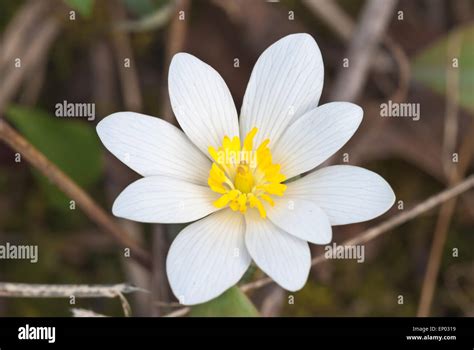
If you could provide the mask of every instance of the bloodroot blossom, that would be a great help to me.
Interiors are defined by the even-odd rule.
[[[331,225],[341,225],[370,220],[384,213],[394,204],[395,196],[389,184],[380,176],[360,167],[339,165],[322,168],[294,180],[290,180],[315,168],[341,148],[355,132],[362,120],[363,110],[355,104],[344,102],[332,102],[317,107],[323,85],[324,69],[320,51],[314,39],[309,34],[293,34],[283,38],[266,49],[256,63],[246,90],[239,119],[231,94],[221,76],[211,67],[192,55],[181,53],[175,55],[169,68],[169,94],[174,113],[183,131],[158,118],[130,112],[115,113],[102,120],[97,127],[99,137],[110,152],[143,177],[129,185],[117,198],[112,209],[114,215],[136,221],[151,223],[185,223],[195,221],[182,230],[171,245],[167,259],[167,273],[172,290],[182,304],[192,305],[213,299],[238,282],[253,261],[278,284],[287,290],[295,291],[303,287],[307,280],[311,265],[309,243],[326,244],[332,240]]]

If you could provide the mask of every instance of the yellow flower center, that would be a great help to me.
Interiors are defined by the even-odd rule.
[[[253,140],[258,129],[254,127],[245,138],[242,148],[240,138],[236,136],[231,139],[227,136],[223,137],[222,145],[217,150],[211,146],[207,149],[214,161],[209,173],[208,184],[213,191],[223,195],[212,204],[220,209],[228,206],[233,210],[245,213],[248,207],[257,209],[263,219],[267,216],[262,200],[274,205],[272,195],[282,196],[287,186],[281,183],[286,179],[284,175],[280,173],[280,164],[272,164],[272,156],[268,145],[269,139],[264,140],[254,152],[253,147]]]

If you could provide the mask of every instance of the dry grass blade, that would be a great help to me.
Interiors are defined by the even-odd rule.
[[[446,73],[446,92],[447,90],[445,121],[442,158],[442,164],[450,185],[454,185],[460,181],[467,171],[473,154],[474,146],[474,123],[471,123],[471,130],[466,136],[461,147],[459,154],[460,161],[457,166],[452,162],[452,158],[457,141],[458,127],[459,93],[459,69],[448,66]],[[442,206],[435,226],[434,237],[422,286],[420,299],[418,307],[417,316],[424,317],[429,316],[433,300],[444,248],[446,242],[451,221],[454,214],[457,200],[455,198],[445,203]],[[462,40],[462,36],[457,35],[448,41],[448,53],[454,57],[458,57],[461,50]]]
[[[20,283],[0,282],[0,297],[22,297],[45,298],[68,298],[72,296],[79,298],[93,298],[102,297],[111,298],[116,297],[120,294],[126,294],[139,291],[142,292],[146,292],[145,290],[125,283],[110,285],[86,285],[64,284],[51,285],[49,284],[34,284]]]
[[[108,317],[108,316],[94,312],[95,311],[79,308],[72,308],[71,310],[73,317]]]

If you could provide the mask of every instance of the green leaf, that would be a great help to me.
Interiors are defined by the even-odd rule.
[[[167,5],[171,4],[175,1],[169,0],[122,0],[127,9],[137,16],[142,17],[150,14],[160,8]]]
[[[147,14],[153,11],[154,9],[154,5],[152,0],[122,0],[126,7],[132,12],[136,15],[142,16]]]
[[[123,21],[118,24],[118,28],[125,31],[136,32],[140,32],[153,30],[157,30],[163,27],[167,24],[175,10],[175,6],[174,2],[170,1],[164,1],[152,11],[142,15],[139,19],[135,20],[127,21]]]
[[[39,150],[51,161],[55,164],[82,187],[86,188],[95,183],[102,173],[101,147],[93,127],[87,123],[67,118],[58,118],[38,109],[16,106],[11,106],[6,112],[7,119]],[[58,209],[69,210],[69,199],[44,177],[35,170],[34,174],[45,191],[51,204]]]
[[[190,317],[220,317],[224,316],[243,317],[257,317],[259,314],[255,307],[245,294],[237,287],[232,287],[218,297],[208,302],[191,307]]]
[[[94,0],[64,0],[67,5],[68,5],[75,10],[79,11],[80,14],[85,17],[88,18],[92,13],[93,8],[94,4]]]
[[[458,28],[425,49],[414,58],[412,62],[413,77],[436,92],[446,95],[446,81],[447,69],[458,69],[459,77],[459,102],[461,106],[474,113],[474,99],[472,98],[474,89],[474,25],[470,25],[464,27]],[[458,57],[452,49],[453,45],[451,44],[459,40],[459,53]],[[458,58],[458,62],[458,68],[453,68],[453,58]]]

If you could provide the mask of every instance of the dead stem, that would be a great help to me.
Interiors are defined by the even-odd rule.
[[[417,205],[411,209],[394,216],[382,223],[361,233],[355,237],[340,244],[342,245],[357,245],[366,243],[391,230],[409,221],[445,202],[469,190],[474,187],[474,176],[473,174],[457,185],[430,197]],[[246,292],[263,287],[273,282],[270,278],[266,277],[246,284],[240,287],[241,291]],[[191,310],[188,306],[171,313],[165,316],[171,317],[182,316]],[[324,254],[320,254],[312,259],[311,265],[314,266],[323,262],[327,261]]]
[[[131,257],[147,268],[151,268],[151,262],[149,254],[139,246],[135,241],[131,240],[125,231],[118,225],[116,221],[103,210],[88,194],[60,169],[50,161],[21,135],[10,126],[2,119],[0,119],[0,138],[13,149],[21,154],[36,168],[62,191],[70,198],[74,200],[77,204],[89,217],[93,221],[106,232],[110,234],[119,244],[126,248],[130,248]]]

